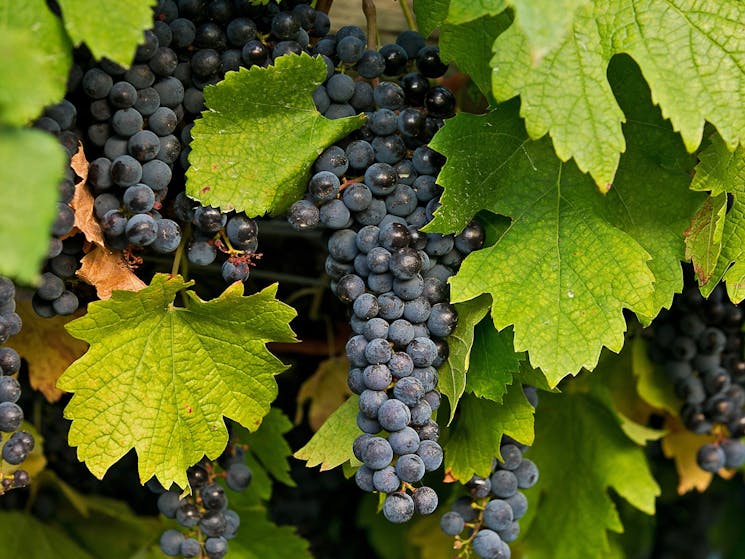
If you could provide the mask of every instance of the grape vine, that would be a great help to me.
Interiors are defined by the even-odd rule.
[[[394,3],[366,0],[346,13],[343,0],[161,0],[31,0],[2,6],[1,41],[8,58],[0,69],[0,182],[4,185],[0,245],[0,547],[10,557],[131,557],[352,559],[544,559],[676,557],[735,559],[740,556],[745,426],[743,287],[745,8],[738,0],[563,2],[537,7],[521,1],[418,0]]]

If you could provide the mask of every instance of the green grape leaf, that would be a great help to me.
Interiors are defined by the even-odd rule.
[[[500,445],[503,434],[508,435],[521,443],[529,445],[533,443],[533,433],[534,410],[525,397],[521,385],[514,385],[508,389],[501,404],[467,394],[462,398],[459,410],[460,414],[453,423],[447,441],[444,446],[446,470],[456,479],[466,482],[475,474],[483,477],[488,476],[491,469],[494,455],[501,458]]]
[[[489,63],[492,56],[492,50],[491,46],[498,35],[505,31],[510,25],[512,21],[507,11],[498,15],[482,17],[469,22],[457,25],[446,24],[441,28],[439,45],[441,57],[444,61],[453,61],[461,71],[469,75],[479,89],[488,100],[494,99],[491,92],[491,70]],[[474,41],[474,37],[484,38]]]
[[[143,41],[143,31],[153,26],[153,9],[157,0],[59,0],[65,27],[76,46],[85,43],[96,59],[107,58],[123,66],[130,66],[134,57],[136,47]]]
[[[47,255],[51,228],[56,216],[56,203],[58,196],[58,185],[64,176],[65,154],[58,141],[53,136],[37,130],[23,129],[0,129],[0,159],[3,163],[0,173],[0,181],[3,185],[5,215],[0,224],[0,274],[15,278],[22,283],[31,284],[37,279],[42,263]]]
[[[605,557],[609,555],[608,530],[620,533],[623,529],[618,512],[608,490],[612,490],[634,507],[647,514],[654,514],[655,498],[660,495],[660,490],[650,471],[643,450],[625,435],[614,413],[599,400],[588,393],[543,394],[536,415],[536,444],[531,450],[530,458],[540,467],[540,478],[536,488],[541,495],[533,521],[523,540],[528,555],[537,559],[584,559],[588,557]],[[572,457],[557,461],[557,456]]]
[[[442,206],[426,229],[442,232],[459,232],[477,212],[483,209],[513,218],[511,224],[494,245],[468,255],[451,284],[451,301],[469,300],[485,291],[492,295],[492,317],[498,330],[514,323],[516,351],[528,351],[532,366],[542,369],[553,388],[566,374],[575,374],[583,367],[593,369],[603,345],[618,352],[624,343],[624,307],[644,317],[653,317],[683,287],[679,260],[684,254],[683,233],[702,198],[688,189],[690,161],[680,141],[652,105],[634,110],[635,119],[625,126],[630,140],[613,193],[603,197],[572,162],[564,164],[558,159],[548,138],[531,142],[511,102],[481,117],[462,113],[449,121],[430,145],[448,158],[437,180],[446,189],[441,199]],[[617,72],[613,67],[609,75],[637,84],[640,80],[621,59]]]
[[[447,16],[450,0],[413,0],[413,7],[417,23],[419,30],[424,37],[428,37],[434,30],[440,26]]]
[[[187,194],[205,205],[218,206],[224,211],[244,211],[251,217],[263,215],[268,212],[273,215],[281,214],[294,202],[302,197],[313,161],[327,146],[361,126],[364,117],[351,117],[334,120],[325,119],[315,108],[311,93],[325,80],[326,66],[321,57],[311,57],[304,54],[279,57],[273,66],[265,68],[257,66],[228,73],[223,81],[204,90],[205,100],[208,110],[195,122],[187,175]]]
[[[22,557],[26,559],[48,559],[52,557],[62,559],[95,559],[83,549],[65,533],[58,528],[42,523],[29,513],[25,513],[13,511],[1,511],[0,516],[0,539],[3,543],[3,554],[7,557]]]
[[[634,377],[634,338],[619,355],[606,351],[602,354],[598,364],[592,374],[583,375],[571,383],[571,388],[567,387],[567,392],[575,392],[583,388],[588,390],[610,410],[614,413],[621,428],[629,439],[643,447],[648,441],[661,439],[667,431],[646,427],[649,422],[652,410],[642,398],[637,389],[637,383]]]
[[[451,0],[448,7],[448,11],[446,19],[447,22],[456,25],[466,23],[485,16],[494,16],[499,14],[505,10],[513,2],[509,0]]]
[[[633,373],[636,378],[636,389],[640,397],[651,406],[665,411],[674,416],[678,414],[683,404],[675,394],[673,385],[661,366],[654,364],[647,354],[646,341],[640,336],[632,340],[632,367]]]
[[[580,169],[591,174],[600,189],[606,191],[611,187],[625,144],[621,126],[625,118],[609,86],[605,71],[613,55],[626,53],[636,60],[652,90],[654,102],[662,107],[663,114],[681,134],[688,151],[694,151],[700,145],[705,121],[712,123],[732,148],[745,138],[745,114],[739,109],[745,102],[745,36],[742,26],[745,15],[745,6],[742,2],[711,0],[674,0],[663,2],[650,2],[646,0],[596,0],[576,11],[572,28],[536,67],[533,63],[528,35],[518,26],[514,26],[498,37],[494,44],[495,55],[492,60],[494,97],[500,102],[520,94],[529,136],[534,139],[550,133],[557,153],[563,161],[573,158]]]
[[[44,0],[29,0],[22,2],[4,2],[0,4],[0,49],[7,54],[0,69],[0,124],[22,125],[39,116],[43,108],[62,99],[65,94],[68,71],[72,62],[71,46],[60,20],[50,12]]]
[[[721,253],[727,202],[726,193],[721,193],[715,196],[708,197],[697,213],[692,218],[690,227],[685,231],[686,241],[686,259],[691,261],[700,284],[706,284],[714,272]]]
[[[120,501],[95,495],[85,495],[87,514],[71,513],[57,510],[54,518],[62,523],[72,538],[95,557],[105,557],[109,559],[144,559],[153,555],[148,555],[148,549],[160,536],[164,529],[163,524],[156,518],[149,516],[140,516],[135,514],[124,501]]]
[[[720,214],[726,210],[726,200],[722,202],[727,193],[732,195],[732,206],[723,218],[723,227],[720,222],[713,225],[712,237],[713,251],[717,250],[717,236],[721,235],[721,249],[712,270],[711,264],[706,265],[706,245],[703,251],[692,254],[694,269],[703,271],[698,275],[702,293],[707,296],[722,279],[726,282],[729,295],[733,302],[740,302],[743,298],[741,279],[743,275],[742,267],[745,260],[745,147],[739,147],[732,152],[720,136],[715,134],[711,138],[711,144],[699,154],[699,160],[691,189],[699,191],[708,191],[719,201],[712,211]],[[722,227],[721,232],[717,233],[717,226]]]
[[[137,451],[140,477],[143,482],[155,476],[165,488],[173,483],[188,488],[186,469],[206,455],[214,459],[225,449],[228,439],[223,417],[231,418],[250,430],[257,430],[277,395],[276,375],[287,368],[264,347],[270,341],[296,341],[288,323],[296,316],[294,310],[275,299],[276,284],[248,297],[243,296],[243,285],[238,282],[230,286],[216,299],[205,302],[187,288],[193,284],[180,278],[157,273],[149,286],[137,292],[115,291],[111,299],[90,304],[86,315],[65,325],[72,335],[89,343],[89,351],[69,367],[58,381],[58,388],[75,394],[65,409],[65,416],[72,420],[69,441],[94,475],[101,478],[109,467],[132,448]],[[184,293],[185,307],[174,306],[174,297],[180,291]]]
[[[613,201],[604,206],[605,215],[610,223],[632,236],[653,258],[647,263],[655,278],[652,315],[640,316],[643,323],[649,323],[660,308],[669,308],[674,294],[683,289],[683,279],[680,262],[685,256],[684,232],[689,227],[691,218],[706,198],[690,190],[690,178],[697,159],[687,152],[679,135],[673,132],[669,122],[663,120],[660,110],[652,104],[651,93],[636,64],[627,55],[615,59],[608,69],[609,80],[629,121],[623,128],[629,142],[616,177],[616,186],[607,196]]]
[[[466,374],[469,369],[470,355],[474,338],[474,328],[488,312],[490,302],[486,295],[473,300],[455,305],[458,315],[458,323],[454,331],[447,339],[449,350],[448,358],[438,370],[439,378],[438,390],[448,398],[450,405],[450,415],[448,423],[452,421],[460,399],[466,388]]]
[[[358,399],[357,395],[353,395],[329,416],[319,430],[315,433],[307,444],[294,453],[294,457],[307,462],[306,467],[312,468],[320,464],[320,471],[330,470],[351,460],[354,463],[358,463],[352,451],[353,442],[361,434],[356,422],[358,411]]]
[[[576,13],[581,8],[591,3],[591,0],[511,0],[515,13],[515,24],[528,39],[531,61],[536,64],[553,49],[558,46],[570,30]]]
[[[470,364],[466,378],[466,390],[478,397],[501,403],[509,385],[513,382],[513,377],[520,372],[520,362],[525,359],[524,353],[515,353],[513,343],[513,330],[509,328],[497,332],[491,320],[485,318],[476,326],[475,330],[473,346],[470,357]]]
[[[570,30],[575,14],[579,8],[588,4],[590,0],[454,0],[450,2],[446,23],[462,25],[482,17],[496,15],[503,11],[507,5],[513,6],[515,16],[515,24],[525,36],[529,44],[531,61],[536,64],[551,50],[556,47]]]
[[[291,487],[297,486],[290,475],[291,467],[288,460],[292,453],[291,447],[283,436],[293,428],[292,424],[288,417],[280,410],[276,408],[271,409],[255,432],[251,433],[242,427],[236,430],[236,434],[241,442],[248,445],[248,452],[253,455],[273,478]]]
[[[286,559],[290,557],[294,559],[313,559],[309,547],[309,542],[297,534],[296,530],[290,526],[279,526],[268,519],[266,511],[238,509],[241,519],[241,526],[235,538],[230,540],[230,556],[234,559]]]

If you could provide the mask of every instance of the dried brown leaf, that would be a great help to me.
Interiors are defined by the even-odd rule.
[[[297,395],[297,408],[295,423],[299,424],[302,420],[304,403],[310,402],[307,414],[309,425],[314,432],[318,430],[328,417],[352,394],[346,382],[350,362],[344,356],[330,358],[321,362],[316,372],[301,385]]]
[[[56,402],[64,393],[56,387],[56,381],[69,365],[86,351],[88,344],[69,335],[63,325],[84,313],[81,309],[71,316],[58,316],[51,318],[42,318],[33,311],[30,301],[19,300],[16,312],[21,316],[23,327],[18,335],[13,338],[13,346],[28,363],[29,369],[29,380],[32,388],[41,392],[50,403]]]
[[[72,158],[71,163],[71,168],[82,180],[76,184],[74,196],[70,204],[74,211],[75,218],[74,227],[85,235],[86,240],[100,247],[104,246],[105,242],[103,233],[94,212],[94,198],[87,186],[88,164],[81,144],[77,152]]]
[[[84,256],[81,261],[81,268],[76,272],[79,278],[95,287],[99,299],[110,299],[113,290],[139,291],[147,285],[138,277],[134,273],[126,263],[121,251],[112,251],[104,247],[96,246],[93,250]]]
[[[702,445],[714,442],[717,436],[712,435],[697,435],[688,430],[678,419],[668,415],[665,422],[665,428],[668,432],[662,439],[662,450],[666,457],[673,459],[679,476],[678,493],[682,495],[694,489],[700,492],[705,491],[713,479],[713,475],[703,470],[697,465],[696,456],[699,449]]]

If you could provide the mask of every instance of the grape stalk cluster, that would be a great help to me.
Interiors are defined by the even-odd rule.
[[[684,402],[679,415],[687,429],[697,434],[716,434],[716,442],[703,445],[698,451],[697,460],[699,467],[708,472],[716,473],[722,468],[737,468],[745,463],[745,446],[741,439],[745,434],[745,363],[742,356],[743,310],[728,299],[724,286],[719,284],[706,300],[695,285],[686,287],[681,295],[676,296],[669,311],[663,311],[646,332],[650,339],[649,349],[652,360],[662,365],[668,379],[673,383],[676,394]]]
[[[226,282],[245,281],[258,254],[258,225],[242,212],[223,213],[219,207],[203,206],[188,199],[183,192],[184,174],[188,166],[192,127],[204,108],[203,88],[221,81],[227,72],[244,67],[271,65],[277,57],[309,50],[310,37],[324,35],[329,29],[328,16],[302,3],[291,12],[293,25],[288,28],[285,12],[278,12],[274,6],[252,6],[248,3],[217,0],[210,2],[161,0],[156,8],[153,29],[147,31],[130,67],[125,68],[105,60],[87,67],[80,80],[80,87],[86,99],[85,113],[90,123],[86,131],[87,146],[90,157],[88,184],[95,196],[95,213],[105,234],[107,246],[126,251],[134,265],[141,260],[131,253],[147,249],[159,254],[172,254],[183,242],[189,263],[199,266],[211,265],[222,254],[228,256],[222,262],[222,276]]]
[[[34,127],[54,135],[63,147],[66,156],[65,175],[58,187],[57,213],[52,227],[49,247],[40,281],[32,299],[32,307],[39,316],[49,318],[58,315],[69,315],[75,312],[80,304],[79,299],[75,292],[75,276],[83,251],[83,236],[75,234],[75,215],[71,205],[75,192],[75,174],[70,165],[72,157],[78,150],[81,138],[77,131],[77,109],[69,100],[63,100],[59,103],[46,109],[44,115],[35,122]],[[74,80],[74,72],[70,77]]]
[[[523,456],[528,447],[504,436],[500,448],[501,459],[494,458],[491,473],[488,477],[473,476],[466,484],[469,495],[456,499],[450,510],[440,518],[440,526],[444,534],[455,537],[455,549],[459,550],[459,556],[470,549],[481,559],[509,559],[511,555],[510,543],[517,539],[520,532],[519,520],[526,514],[528,507],[527,497],[519,490],[531,488],[538,480],[539,472],[535,463]],[[533,408],[537,405],[538,397],[534,387],[524,385],[523,389]]]
[[[224,468],[224,472],[218,473],[215,465],[206,459],[189,469],[187,473],[190,486],[196,493],[182,499],[178,490],[165,491],[159,495],[157,503],[158,509],[166,518],[176,519],[181,529],[167,529],[160,538],[160,547],[164,554],[170,557],[221,559],[228,552],[228,541],[235,537],[240,525],[240,517],[236,511],[227,508],[229,503],[223,487],[215,481],[223,477],[228,488],[237,492],[242,492],[247,489],[252,479],[251,469],[244,463],[245,453],[243,447],[230,445],[219,461]]]
[[[421,232],[422,227],[432,220],[443,189],[435,181],[445,159],[426,145],[447,117],[454,115],[455,97],[449,89],[429,82],[447,72],[436,46],[428,46],[420,35],[411,31],[402,33],[395,44],[386,45],[378,50],[367,49],[367,35],[357,26],[346,26],[316,42],[314,52],[329,61],[327,79],[314,93],[315,106],[330,119],[366,113],[366,124],[344,140],[326,149],[316,160],[305,198],[292,206],[287,219],[298,231],[320,226],[331,231],[327,244],[329,253],[325,266],[334,293],[351,307],[350,323],[354,334],[345,346],[350,365],[347,384],[359,397],[358,426],[363,433],[354,441],[353,453],[363,464],[355,473],[356,484],[365,491],[386,493],[382,508],[385,518],[397,524],[410,520],[414,513],[431,514],[439,503],[434,489],[421,483],[425,474],[440,468],[444,453],[438,442],[439,428],[432,416],[440,404],[437,368],[448,358],[447,338],[457,325],[457,312],[449,302],[448,280],[468,253],[483,246],[484,229],[474,221],[458,236]]]
[[[18,466],[24,462],[35,446],[34,438],[29,432],[20,430],[24,419],[23,410],[17,403],[21,396],[21,386],[17,378],[21,363],[20,355],[11,347],[4,346],[0,348],[0,441],[2,441],[1,461],[11,466]],[[0,344],[4,344],[13,336],[19,333],[22,327],[22,322],[19,315],[15,313],[15,287],[12,281],[4,277],[0,277]],[[26,486],[31,478],[26,470],[17,468],[11,473],[0,473],[0,495],[11,489]]]

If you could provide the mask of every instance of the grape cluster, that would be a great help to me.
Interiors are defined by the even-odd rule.
[[[717,442],[702,446],[697,455],[697,463],[703,470],[714,473],[723,468],[737,468],[745,463],[745,444],[740,440],[745,434],[745,364],[742,357],[742,337],[743,313],[741,308],[729,301],[723,285],[718,285],[706,300],[696,286],[690,286],[674,299],[671,309],[660,314],[646,333],[650,338],[649,350],[652,360],[661,364],[677,395],[684,403],[680,412],[683,423],[691,431],[698,434],[718,433]]]
[[[500,447],[501,460],[494,459],[490,477],[473,476],[466,485],[469,495],[456,499],[451,510],[441,517],[440,526],[444,533],[456,538],[456,548],[465,551],[470,544],[476,556],[482,559],[508,559],[512,556],[509,544],[518,537],[520,531],[519,520],[527,513],[528,501],[520,489],[528,489],[538,481],[539,472],[535,463],[523,456],[526,447],[505,436]],[[537,395],[534,387],[525,386],[524,391],[534,408],[537,403]],[[467,528],[466,537],[461,536]]]
[[[449,355],[446,339],[457,325],[457,312],[449,303],[448,280],[467,254],[483,245],[485,231],[474,221],[458,236],[424,233],[419,230],[433,218],[442,190],[435,180],[445,159],[426,145],[447,116],[454,112],[455,98],[449,90],[428,80],[442,76],[447,68],[439,59],[437,48],[426,45],[422,37],[410,31],[400,35],[395,45],[387,45],[378,50],[365,50],[366,36],[357,26],[347,26],[315,43],[313,51],[329,60],[329,69],[340,66],[345,73],[331,73],[314,94],[316,106],[326,117],[337,118],[365,112],[368,120],[361,130],[326,150],[316,159],[306,198],[292,205],[287,219],[299,231],[321,226],[332,231],[327,244],[329,252],[325,267],[335,294],[351,307],[352,336],[345,347],[351,365],[347,384],[359,397],[358,427],[364,432],[354,442],[354,454],[363,464],[354,475],[357,484],[362,490],[386,493],[382,512],[389,521],[399,523],[409,520],[415,512],[428,515],[436,509],[439,500],[433,488],[419,485],[426,473],[440,468],[443,458],[438,425],[431,417],[440,404],[437,369]],[[379,79],[381,75],[402,76],[398,81]],[[388,433],[387,438],[378,435],[382,430]],[[365,80],[378,79],[374,86]]]
[[[13,466],[18,466],[26,459],[35,446],[34,438],[30,433],[20,430],[24,417],[23,410],[17,403],[21,395],[21,386],[17,378],[21,363],[19,354],[11,347],[0,347],[0,432],[4,435],[10,433],[8,437],[0,436],[2,442],[1,461]],[[4,344],[13,336],[20,332],[22,325],[21,319],[15,312],[15,286],[8,278],[0,277],[0,344]],[[14,488],[26,486],[29,482],[29,475],[24,469],[17,469],[11,474],[0,474],[0,494]]]
[[[56,136],[64,149],[67,157],[65,178],[60,182],[56,217],[52,227],[49,249],[40,282],[33,296],[32,305],[36,313],[43,317],[72,314],[79,308],[79,300],[71,285],[83,251],[83,237],[74,233],[75,215],[70,205],[75,193],[75,175],[70,166],[71,157],[78,151],[80,137],[76,130],[77,110],[71,102],[64,100],[45,110],[44,115],[35,122],[34,127]]]
[[[186,256],[192,264],[203,266],[212,264],[221,252],[229,257],[222,263],[222,275],[226,282],[245,281],[255,258],[258,242],[256,222],[240,213],[223,214],[219,208],[201,206],[188,200],[183,192],[184,171],[189,167],[188,157],[192,126],[204,108],[203,87],[220,82],[226,72],[256,65],[266,66],[279,56],[309,49],[310,37],[327,34],[329,27],[328,16],[304,4],[296,6],[292,12],[280,12],[273,6],[252,7],[248,3],[217,0],[211,2],[163,0],[156,7],[154,28],[147,31],[130,67],[125,68],[104,60],[86,70],[79,84],[88,100],[89,124],[86,135],[92,155],[87,182],[95,196],[95,211],[110,247],[124,250],[148,248],[159,254],[173,253],[182,241],[188,241]]]
[[[252,471],[243,461],[245,456],[242,447],[232,446],[226,450],[221,461],[225,468],[223,473],[216,473],[214,464],[206,460],[188,469],[188,477],[191,488],[198,493],[181,499],[179,491],[172,490],[163,492],[158,498],[157,505],[160,512],[168,518],[175,519],[184,530],[170,529],[163,533],[160,540],[160,547],[165,555],[172,557],[220,559],[228,552],[228,541],[235,536],[240,525],[240,517],[235,511],[227,509],[228,499],[222,486],[214,481],[219,477],[224,477],[227,487],[233,491],[242,492],[249,486],[252,478]]]

